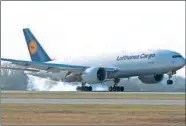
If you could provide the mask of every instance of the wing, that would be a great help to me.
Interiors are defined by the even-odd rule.
[[[70,72],[81,73],[86,70],[86,69],[92,67],[90,66],[81,66],[73,65],[63,64],[59,64],[43,62],[28,61],[20,60],[9,59],[1,58],[1,62],[2,61],[12,62],[10,63],[23,67],[21,68],[17,68],[9,67],[6,69],[20,69],[26,71],[33,71],[44,70],[50,72],[55,72],[66,71]],[[112,71],[110,72],[114,71],[113,72],[117,70],[117,69],[113,67],[114,68],[110,67],[104,67],[106,71]]]

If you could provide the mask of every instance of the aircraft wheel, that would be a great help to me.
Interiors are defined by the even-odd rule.
[[[79,86],[75,89],[78,91],[92,91],[92,86]]]
[[[81,89],[81,91],[86,91],[86,86],[82,86]]]
[[[122,85],[120,88],[120,91],[124,92],[122,91],[124,91],[124,87]]]
[[[92,86],[89,86],[88,89],[88,91],[92,91]]]
[[[174,84],[173,83],[173,80],[167,80],[167,84],[170,85]]]
[[[117,89],[114,85],[113,90],[114,92],[118,90]]]
[[[110,86],[108,89],[109,92],[115,92],[120,91],[124,91],[124,87],[123,86],[119,87],[121,86],[112,86],[114,87]]]
[[[77,86],[76,89],[77,91],[81,91],[81,87],[79,86]]]
[[[85,91],[89,91],[89,87],[87,86],[85,86]]]
[[[120,91],[120,87],[118,86],[116,86],[116,91]]]
[[[81,90],[79,91],[84,91],[84,86],[81,86]]]

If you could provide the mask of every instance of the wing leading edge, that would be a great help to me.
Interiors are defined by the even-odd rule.
[[[22,66],[26,69],[22,69],[26,71],[29,70],[27,71],[31,70],[26,68],[32,68],[40,70],[44,70],[52,72],[58,72],[63,71],[74,72],[78,72],[80,73],[86,70],[86,69],[92,67],[90,66],[79,66],[75,65],[61,64],[51,63],[43,62],[27,61],[21,60],[17,60],[11,59],[1,58],[1,61],[5,61],[10,62],[13,64],[20,66]],[[116,68],[104,67],[106,71],[114,71],[112,72],[116,71]],[[9,69],[11,69],[10,67]]]

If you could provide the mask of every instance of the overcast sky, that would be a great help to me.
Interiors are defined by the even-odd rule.
[[[125,51],[130,51],[134,52],[139,50],[156,49],[170,49],[179,52],[185,57],[185,1],[169,1],[165,2],[159,1],[130,1],[132,2],[124,1],[102,1],[98,2],[94,1],[89,1],[85,2],[81,1],[69,1],[71,2],[63,1],[58,1],[37,2],[25,1],[23,2],[1,1],[1,57],[28,60],[30,59],[23,34],[22,29],[27,27],[31,29],[34,34],[45,49],[52,58],[62,59],[65,57],[75,57],[83,55],[94,55],[98,53],[124,50]],[[184,68],[177,74],[185,75]]]

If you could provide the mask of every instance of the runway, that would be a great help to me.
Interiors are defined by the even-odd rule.
[[[149,107],[151,108],[150,104],[151,105],[168,105],[171,107],[170,105],[181,105],[176,107],[179,107],[177,108],[183,107],[184,104],[185,106],[185,100],[172,100],[148,99],[137,99],[135,96],[135,99],[120,99],[108,98],[110,99],[102,98],[98,99],[97,97],[95,98],[90,99],[86,98],[63,98],[59,99],[55,98],[29,98],[15,98],[11,97],[7,98],[3,97],[1,99],[1,103],[17,103],[19,107],[22,104],[27,104],[27,106],[37,106],[37,104],[45,104],[43,105],[52,104],[62,104],[60,105],[67,104],[74,104],[72,105],[81,104],[89,104],[88,106],[92,104],[104,104],[104,107],[103,107],[105,110],[105,106],[109,104],[128,105],[149,105]],[[144,95],[153,94],[185,94],[184,92],[74,92],[73,94],[75,93],[77,96],[77,94],[81,96],[80,94],[86,95],[93,94],[99,94],[98,97],[99,95],[108,94],[146,94]],[[167,123],[167,124],[162,123],[158,124],[123,124],[117,125],[119,124],[115,124],[112,126],[122,126],[120,125],[127,126],[146,126],[150,125],[155,126],[183,126],[186,124],[168,124],[169,122],[167,121],[163,121]],[[52,95],[54,94],[52,92],[44,91],[4,91],[0,93],[14,93],[12,94],[21,93],[19,94],[24,95],[27,93],[34,95],[31,93],[45,93],[43,94],[50,93],[48,94]],[[61,95],[63,95],[63,93],[69,95],[72,93],[65,92],[67,93],[61,92],[58,93]],[[47,109],[45,114],[47,114],[47,111],[51,112],[50,111],[55,113],[56,110],[49,110]],[[60,115],[59,114],[61,110],[57,110],[56,115]],[[141,114],[144,118],[144,111],[142,111]],[[176,109],[176,113],[181,113],[179,112],[181,111]],[[84,107],[82,110],[83,111],[87,111]],[[156,117],[153,117],[154,120],[157,120]],[[24,110],[24,109],[21,108],[20,112]],[[99,126],[99,124],[95,125],[91,125],[94,126]],[[42,124],[37,124],[39,125],[37,126],[42,126]],[[12,114],[15,114],[15,112],[12,112]],[[102,112],[99,112],[103,114],[103,109]],[[136,114],[137,115],[134,114],[135,115],[133,116],[139,116]],[[34,124],[34,126],[38,125],[36,124]],[[82,126],[86,126],[86,124],[85,124]],[[37,113],[34,115],[37,116]],[[134,113],[135,113],[135,109],[133,113]],[[157,110],[157,112],[159,111],[161,110]],[[57,93],[56,91],[53,92]],[[68,105],[66,106],[71,106],[69,105]],[[40,115],[42,113],[41,111]],[[55,121],[57,120],[55,119],[54,119]],[[50,126],[50,124],[47,125]],[[66,126],[71,126],[69,125],[68,125]],[[26,110],[27,112],[27,107]]]
[[[31,104],[122,104],[141,105],[185,105],[185,100],[170,100],[148,99],[109,99],[102,98],[100,99],[95,98],[93,99],[76,98],[78,99],[73,98],[67,99],[68,98],[62,99],[64,98],[59,99],[47,98],[48,99],[42,98],[5,98],[1,98],[1,103],[12,103]],[[74,93],[87,95],[85,94],[100,94],[100,95],[105,93],[108,94],[147,94],[186,94],[183,92],[71,92]],[[31,94],[38,93],[51,93],[52,96],[52,93],[65,93],[65,92],[55,91],[51,92],[45,91],[3,91],[0,93],[20,93],[22,94],[27,93]],[[67,94],[68,92],[68,91],[66,92]],[[70,95],[70,92],[69,93]]]
[[[185,92],[115,92],[101,91],[97,91],[87,92],[83,92],[69,91],[1,91],[1,93],[52,93],[52,92],[56,93],[60,92],[58,93],[63,92],[73,92],[85,94],[87,93],[91,94],[89,93],[97,93],[104,94],[102,93],[115,94],[185,94]]]
[[[1,103],[12,103],[29,104],[117,104],[140,105],[185,105],[185,100],[155,100],[135,99],[38,99],[20,98],[2,98],[1,101]]]
[[[70,125],[69,123],[69,125],[65,125],[63,124],[62,126],[107,126],[105,125],[114,126],[150,126],[148,125],[155,126],[185,126],[185,124],[107,124],[103,125],[102,123],[102,125],[96,124],[81,124],[77,125],[79,124],[74,125]],[[31,125],[21,125],[23,124],[17,125],[16,124],[13,126],[59,126],[61,125],[48,125],[44,124],[42,125],[43,124],[35,125],[37,124]],[[3,125],[6,126],[11,126],[9,125]]]

